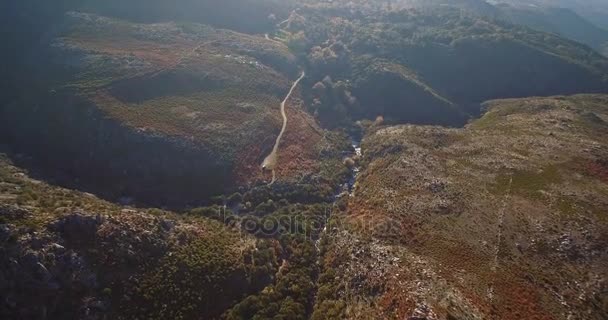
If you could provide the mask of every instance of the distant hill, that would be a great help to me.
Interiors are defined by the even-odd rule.
[[[494,19],[506,20],[516,24],[526,26],[542,32],[554,33],[569,39],[588,45],[604,55],[608,55],[608,27],[604,19],[608,22],[608,7],[599,2],[551,1],[499,0],[495,1],[475,0],[440,0],[422,1],[410,0],[402,2],[407,6],[417,8],[455,8]],[[599,20],[589,16],[597,16]]]
[[[488,2],[507,3],[530,7],[545,7],[566,8],[570,9],[596,25],[607,30],[608,30],[608,3],[603,0],[498,0]]]
[[[558,34],[567,38],[580,42],[589,46],[604,54],[608,54],[608,30],[599,27],[582,17],[573,10],[565,8],[499,5],[500,10],[503,17],[514,23],[524,25],[542,31]]]

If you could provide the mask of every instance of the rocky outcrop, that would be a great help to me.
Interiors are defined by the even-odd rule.
[[[0,318],[9,319],[41,319],[64,318],[100,319],[102,314],[107,311],[108,302],[106,297],[102,297],[96,294],[99,288],[99,282],[96,274],[81,254],[58,243],[61,239],[51,234],[29,230],[23,227],[18,227],[14,224],[0,225],[1,242],[0,257]]]

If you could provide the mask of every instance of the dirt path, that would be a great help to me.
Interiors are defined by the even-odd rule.
[[[491,268],[492,273],[493,273],[495,277],[499,267],[499,259],[501,244],[502,244],[504,223],[505,213],[511,197],[511,194],[513,179],[511,175],[508,187],[499,212],[498,220],[497,227],[498,225],[497,242],[494,251],[494,262]],[[488,296],[490,301],[490,305],[494,303],[494,284],[495,283],[491,282],[488,291]]]
[[[293,84],[289,92],[285,98],[282,102],[280,107],[283,120],[283,124],[280,133],[277,138],[275,144],[271,153],[267,156],[262,164],[262,168],[265,170],[272,170],[272,180],[270,184],[272,184],[276,181],[276,177],[275,170],[278,163],[278,151],[279,145],[287,126],[287,118],[285,110],[285,106],[287,102],[291,96],[293,92],[299,83],[305,76],[305,72],[303,70],[301,75]]]

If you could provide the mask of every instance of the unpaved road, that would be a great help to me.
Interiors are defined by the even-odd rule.
[[[283,119],[283,123],[281,131],[276,140],[275,144],[271,153],[267,156],[262,164],[262,168],[265,170],[272,170],[272,180],[270,184],[272,184],[275,182],[276,178],[275,170],[278,162],[278,155],[277,155],[280,142],[285,131],[287,126],[287,118],[285,110],[285,106],[287,102],[291,96],[293,92],[299,83],[305,76],[305,72],[302,71],[301,75],[293,84],[289,92],[285,98],[282,102],[280,106],[281,114]]]

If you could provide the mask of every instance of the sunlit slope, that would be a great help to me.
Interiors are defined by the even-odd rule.
[[[337,232],[325,260],[328,276],[325,281],[329,295],[318,306],[320,314],[343,303],[350,306],[343,311],[355,318],[380,312],[387,318],[399,318],[419,312],[428,315],[434,313],[440,318],[567,319],[571,316],[589,319],[602,319],[607,307],[603,281],[608,263],[608,256],[603,248],[607,238],[608,182],[608,97],[600,95],[579,95],[568,97],[533,98],[489,101],[489,112],[463,129],[416,126],[384,127],[371,131],[363,141],[363,168],[345,218],[351,232]],[[356,284],[348,286],[344,295],[339,289],[347,283]]]

